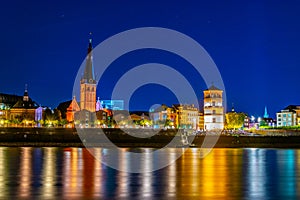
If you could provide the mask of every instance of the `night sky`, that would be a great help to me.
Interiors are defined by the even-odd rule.
[[[23,95],[24,85],[28,84],[29,96],[42,105],[54,108],[61,102],[72,98],[72,91],[75,77],[80,66],[86,55],[88,45],[89,33],[93,33],[93,47],[115,34],[133,28],[154,26],[177,30],[191,37],[203,46],[213,59],[220,71],[226,88],[228,108],[233,103],[237,111],[242,111],[256,116],[263,115],[265,105],[273,118],[276,112],[290,104],[300,104],[299,81],[300,67],[300,1],[250,1],[246,4],[239,1],[170,1],[96,1],[8,1],[2,2],[0,9],[1,30],[0,35],[1,70],[0,87],[0,92],[5,93]],[[165,52],[152,50],[146,51],[141,50],[122,56],[114,62],[98,86],[98,95],[102,99],[108,99],[113,85],[119,77],[131,67],[148,62],[156,62],[165,64],[176,68],[187,77],[195,90],[200,102],[203,97],[202,91],[206,89],[202,79],[194,74],[189,65],[174,55]],[[162,86],[154,85],[147,85],[138,89],[131,98],[130,109],[135,110],[147,110],[153,103],[164,103],[170,105],[176,101],[172,92]]]

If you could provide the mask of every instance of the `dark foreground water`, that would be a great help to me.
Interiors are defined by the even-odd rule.
[[[154,172],[137,174],[121,172],[103,165],[94,159],[86,149],[78,148],[12,148],[0,147],[0,199],[43,199],[300,199],[300,150],[258,149],[215,149],[204,159],[199,158],[200,149],[188,149],[183,156],[170,166]],[[119,156],[120,168],[125,167],[127,157]],[[109,154],[106,149],[94,149],[100,155]],[[175,151],[181,151],[181,149],[170,149],[170,155]],[[156,163],[146,160],[145,167],[151,163]],[[124,154],[130,149],[124,149]]]

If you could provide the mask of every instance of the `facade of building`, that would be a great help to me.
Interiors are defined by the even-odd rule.
[[[268,117],[270,118],[263,118],[261,123],[260,124],[261,126],[262,124],[267,126],[274,127],[278,124],[277,123],[275,119]]]
[[[8,111],[8,120],[10,120],[12,124],[18,125],[20,124],[23,126],[35,126],[41,119],[42,121],[42,115],[43,109],[35,102],[29,97],[28,93],[27,88],[26,88],[22,99],[19,99]]]
[[[97,119],[96,112],[92,112],[88,110],[84,109],[74,113],[75,125],[75,127],[81,128],[85,128],[96,127],[97,125]]]
[[[250,128],[250,118],[247,114],[244,119],[244,123],[243,128],[248,129]]]
[[[223,91],[219,89],[214,86],[212,86],[206,90],[204,90],[204,129],[210,131],[208,130],[213,130],[217,129],[219,130],[224,128],[224,113],[223,100],[222,95]]]
[[[204,129],[204,113],[203,112],[199,112],[199,121],[198,130],[203,131]]]
[[[106,111],[102,110],[98,110],[97,112],[96,110],[97,125],[97,127],[105,127],[104,125],[108,124],[107,123],[108,117],[108,113]]]
[[[294,111],[296,111],[297,125],[300,125],[300,108],[299,107]]]
[[[91,39],[89,40],[88,53],[86,59],[85,68],[83,76],[80,83],[80,109],[83,110],[87,110],[90,112],[95,112],[96,110],[96,82],[95,78],[93,65],[92,48],[92,41]]]
[[[169,107],[163,104],[161,106],[153,110],[150,110],[149,117],[150,115],[150,119],[154,122],[153,123],[154,128],[162,128],[166,127],[173,128],[177,127],[176,121],[177,117],[176,111],[174,107]]]
[[[0,119],[3,123],[8,120],[10,120],[10,110],[18,101],[23,99],[23,97],[21,96],[6,94],[1,93],[0,96]]]
[[[276,115],[277,127],[288,126],[294,126],[299,125],[300,111],[300,106],[293,105],[289,105],[289,106],[279,112],[276,113]]]
[[[177,128],[190,129],[198,129],[199,121],[199,109],[197,108],[193,106],[195,105],[177,104],[176,104],[172,106],[175,108],[176,114],[176,119],[175,123],[177,126]]]

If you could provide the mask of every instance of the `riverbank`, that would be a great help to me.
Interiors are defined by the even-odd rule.
[[[181,137],[177,130],[162,130],[156,133],[157,130],[147,129],[129,129],[130,135],[126,134],[120,129],[101,129],[102,131],[98,129],[81,129],[78,135],[77,129],[61,128],[0,128],[0,146],[18,147],[20,146],[43,147],[86,147],[84,146],[109,148],[115,145],[119,147],[136,147],[159,148],[164,147],[171,142],[170,147],[181,147],[182,145]],[[198,135],[196,136],[189,136],[188,139],[192,147],[201,147],[204,140],[213,142],[207,145],[217,148],[300,148],[300,136],[281,136],[270,136],[266,135],[262,136],[241,136],[223,135],[219,136],[209,135]],[[140,135],[146,136],[148,137],[141,138],[133,137]]]
[[[298,130],[293,130],[277,129],[257,129],[251,130],[252,133],[259,134],[267,136],[300,136],[300,131]]]

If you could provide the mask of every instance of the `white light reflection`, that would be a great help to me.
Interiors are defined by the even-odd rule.
[[[70,176],[71,172],[70,174],[71,166],[71,152],[66,149],[64,149],[63,160],[63,175],[62,177],[66,179],[62,180],[64,184],[63,185],[63,193],[66,194],[67,194],[67,191],[70,187],[71,178]]]
[[[173,197],[173,199],[176,195],[176,167],[177,165],[175,161],[168,166],[168,168],[167,189],[168,197]],[[171,150],[170,148],[169,159],[170,161],[175,160],[176,160],[176,148],[172,148]]]
[[[265,192],[266,190],[265,185],[266,187],[266,173],[265,169],[266,163],[265,153],[266,153],[264,149],[260,149],[252,148],[247,151],[248,155],[248,166],[249,166],[247,174],[247,180],[248,180],[247,184],[249,188],[248,197],[249,199],[253,199],[257,197],[264,197],[266,196]]]
[[[5,152],[7,151],[6,147],[0,147],[0,164],[1,162],[0,167],[0,197],[7,197],[7,188],[8,190],[7,186],[6,181],[8,173],[5,171],[7,168],[7,163],[6,163],[7,161],[5,157]]]
[[[152,177],[152,171],[153,165],[152,167],[153,159],[153,154],[151,149],[145,149],[144,156],[142,160],[141,159],[140,167],[143,167],[145,172],[146,173],[141,173],[140,176],[142,179],[142,184],[140,192],[142,195],[140,199],[144,198],[145,197],[150,197],[153,192],[152,189],[153,180]]]
[[[94,179],[94,183],[95,191],[94,189],[95,194],[99,194],[99,195],[104,193],[103,182],[104,182],[103,177],[102,166],[101,162],[98,161],[101,160],[102,160],[101,148],[95,148],[93,149],[94,153],[93,155],[97,158],[97,161],[95,161]]]
[[[43,176],[42,186],[41,191],[42,189],[42,193],[41,193],[44,198],[54,197],[56,192],[55,188],[56,180],[56,156],[55,154],[56,148],[51,147],[49,148],[44,148],[44,154],[43,167],[42,178]]]
[[[22,198],[29,197],[30,197],[31,190],[30,189],[31,185],[32,169],[31,163],[32,157],[32,148],[30,147],[23,147],[21,150],[20,170],[20,185],[18,193]],[[1,182],[2,184],[2,181]]]
[[[128,177],[129,173],[126,173],[129,164],[128,163],[128,159],[126,155],[126,152],[129,150],[125,148],[122,148],[119,160],[119,168],[120,170],[118,171],[119,175],[117,177],[118,185],[117,192],[119,197],[125,197],[128,195],[129,191],[129,185],[130,185]]]

